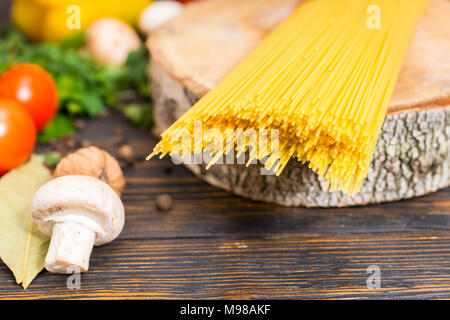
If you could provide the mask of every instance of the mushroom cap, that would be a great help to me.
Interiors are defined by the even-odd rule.
[[[32,220],[40,231],[48,235],[51,235],[54,223],[73,222],[79,223],[88,229],[96,233],[95,245],[101,245],[112,241],[119,235],[123,228],[124,224],[124,208],[120,199],[116,193],[109,185],[98,179],[92,177],[79,175],[69,175],[54,179],[43,185],[35,194],[32,200],[31,207]]]
[[[120,65],[124,63],[127,59],[129,52],[138,49],[141,44],[141,41],[139,37],[132,27],[121,21],[113,18],[103,18],[94,22],[87,28],[86,35],[86,42],[89,53],[101,64],[107,64]]]
[[[147,8],[143,10],[139,19],[139,25],[140,29],[143,33],[148,34],[152,32],[161,26],[165,23],[179,14],[183,9],[183,5],[175,1],[159,1],[150,4]]]

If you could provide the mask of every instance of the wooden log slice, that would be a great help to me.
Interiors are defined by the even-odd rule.
[[[420,196],[450,185],[450,3],[444,0],[434,0],[426,14],[418,24],[400,75],[367,177],[360,192],[353,198],[339,192],[326,192],[322,190],[323,182],[309,168],[292,159],[280,176],[260,175],[260,166],[226,165],[216,165],[207,171],[204,165],[187,165],[190,170],[213,185],[247,198],[289,206],[328,207],[358,205],[391,201]],[[149,37],[148,44],[152,59],[150,70],[154,102],[154,112],[157,134],[161,133],[195,103],[255,47],[264,36],[292,11],[296,4],[296,0],[216,0],[193,3],[184,12]]]

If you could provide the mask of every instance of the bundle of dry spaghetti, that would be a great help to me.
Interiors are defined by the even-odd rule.
[[[292,157],[306,164],[321,177],[325,177],[327,181],[326,189],[339,189],[353,196],[359,190],[367,173],[381,127],[384,121],[388,104],[416,23],[426,8],[428,0],[309,0],[301,3],[294,12],[263,40],[261,44],[215,87],[211,90],[165,132],[149,158],[161,152],[161,158],[167,154],[183,155],[206,150],[212,154],[209,166],[233,149],[237,149],[237,155],[249,151],[248,164],[256,159],[265,161],[265,168],[275,170],[278,176]],[[259,140],[268,143],[257,143],[257,148],[248,148],[251,144],[249,130],[259,136],[272,129],[278,129],[278,152],[274,152],[272,138]],[[201,139],[194,139],[196,126],[199,122],[203,132],[211,132],[202,135]]]

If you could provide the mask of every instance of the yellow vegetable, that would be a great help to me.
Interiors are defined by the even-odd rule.
[[[140,12],[152,2],[152,0],[98,0],[94,1],[90,0],[14,0],[11,16],[14,25],[32,41],[58,42],[86,28],[92,23],[98,19],[107,17],[119,19],[134,26],[137,22]]]
[[[16,0],[12,8],[11,13],[11,18],[14,25],[26,35],[30,40],[34,41],[38,41],[40,38],[40,32],[39,28],[45,16],[45,9],[37,4],[32,2],[29,0]]]

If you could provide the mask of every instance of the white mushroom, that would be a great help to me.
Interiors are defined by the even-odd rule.
[[[98,20],[89,26],[86,33],[86,45],[88,52],[92,55],[95,60],[101,64],[107,64],[120,65],[125,62],[130,52],[137,49],[141,45],[141,41],[138,35],[130,26],[119,20],[111,18],[104,18]]]
[[[152,32],[158,28],[166,22],[179,14],[183,10],[183,6],[179,3],[175,1],[158,1],[149,5],[142,13],[139,20],[139,28],[144,34],[148,34]]]
[[[77,175],[70,175],[54,179],[42,186],[34,195],[31,205],[31,213],[33,221],[40,231],[52,237],[45,261],[45,267],[48,271],[58,273],[72,273],[77,269],[81,272],[87,271],[89,267],[89,261],[93,245],[101,245],[113,241],[120,233],[124,224],[124,207],[116,192],[107,184],[93,177]]]

